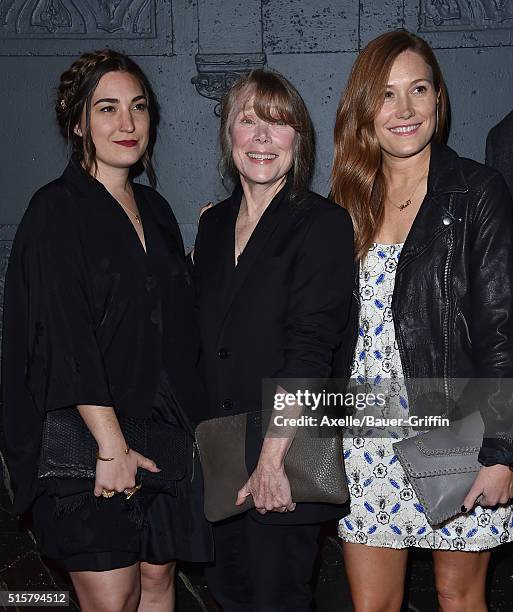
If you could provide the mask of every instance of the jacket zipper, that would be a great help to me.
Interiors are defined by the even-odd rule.
[[[449,333],[450,307],[449,284],[449,273],[454,243],[454,238],[452,228],[449,232],[449,247],[444,272],[444,288],[446,304],[446,307],[444,319],[444,385],[446,409],[446,414],[448,414],[449,400]],[[449,212],[452,216],[453,200],[453,194],[451,194],[449,202]]]
[[[446,409],[448,406],[449,389],[448,364],[449,341],[448,336],[449,310],[450,303],[449,296],[449,278],[448,280],[451,258],[452,260],[453,242],[453,235],[451,229],[450,232],[449,250],[444,270],[444,286],[446,301],[446,311],[444,319],[444,388],[446,395]],[[398,342],[399,354],[405,382],[410,378],[410,374],[408,364],[405,355],[404,342],[400,326],[395,326],[395,320],[394,325],[396,329],[396,338]],[[453,199],[453,195],[451,193],[449,203],[449,211],[452,217]]]
[[[195,460],[197,444],[196,440],[193,440],[192,449],[192,472],[190,481],[191,483],[194,481],[195,473]],[[199,453],[199,448],[198,450],[198,455]]]

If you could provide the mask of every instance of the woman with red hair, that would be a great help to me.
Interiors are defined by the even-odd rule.
[[[508,402],[496,401],[500,380],[513,377],[513,320],[511,313],[513,294],[513,223],[509,193],[499,174],[473,161],[462,158],[442,143],[448,123],[448,95],[436,57],[425,41],[403,30],[386,33],[369,43],[355,63],[337,112],[331,195],[352,217],[359,270],[353,306],[352,347],[352,377],[362,384],[391,379],[396,391],[383,414],[407,419],[416,409],[406,392],[409,380],[424,378],[442,380],[448,389],[455,379],[488,379],[493,389],[479,406],[486,429],[478,459],[482,466],[458,516],[438,526],[431,527],[422,506],[396,457],[391,443],[415,433],[408,428],[346,438],[344,444],[346,467],[351,495],[351,513],[339,522],[347,571],[356,612],[401,610],[408,548],[417,547],[432,549],[439,604],[442,611],[486,611],[485,584],[490,549],[510,539],[513,449],[509,433],[513,427]]]

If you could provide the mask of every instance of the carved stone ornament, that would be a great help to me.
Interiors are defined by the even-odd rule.
[[[196,87],[199,94],[207,98],[215,100],[219,102],[224,93],[241,75],[254,69],[263,68],[266,64],[266,57],[265,53],[252,53],[250,54],[197,54],[195,58],[198,74],[190,80]],[[215,111],[217,115],[219,110],[217,105]]]
[[[172,0],[79,0],[0,0],[0,54],[9,55],[75,55],[94,45],[104,45],[113,41],[116,48],[130,53],[142,55],[172,55]]]
[[[509,0],[421,0],[419,22],[421,32],[436,31],[455,31],[462,30],[466,31],[510,29],[513,24],[513,2]]]

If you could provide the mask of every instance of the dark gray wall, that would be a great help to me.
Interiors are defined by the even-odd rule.
[[[1,128],[0,167],[3,191],[0,201],[0,292],[11,238],[33,191],[59,174],[65,163],[67,152],[59,138],[52,114],[53,90],[61,73],[80,52],[108,45],[133,55],[150,76],[161,101],[162,118],[155,156],[161,190],[176,212],[187,244],[193,244],[199,204],[225,196],[217,169],[217,102],[223,90],[240,70],[265,65],[283,72],[300,89],[311,111],[318,137],[318,157],[314,187],[325,195],[331,158],[331,133],[337,102],[354,59],[361,47],[384,30],[404,26],[426,38],[434,46],[447,80],[454,112],[450,144],[461,153],[482,161],[486,131],[513,107],[513,0],[282,0],[0,0],[0,71],[1,77],[0,116]]]

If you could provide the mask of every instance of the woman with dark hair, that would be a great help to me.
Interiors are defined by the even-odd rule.
[[[416,403],[408,401],[407,386],[417,378],[443,382],[444,389],[453,389],[457,379],[488,379],[488,389],[479,406],[486,427],[479,458],[482,466],[458,516],[438,526],[430,527],[422,506],[395,455],[392,443],[416,433],[407,427],[398,432],[385,430],[344,440],[346,469],[351,497],[351,513],[339,523],[355,612],[401,610],[408,547],[432,549],[440,610],[445,612],[486,611],[485,582],[491,549],[510,539],[513,450],[511,436],[513,416],[508,402],[502,402],[501,380],[513,377],[513,224],[510,197],[499,173],[460,156],[442,143],[447,127],[448,101],[445,83],[433,52],[424,40],[403,30],[386,33],[369,43],[356,60],[337,112],[331,196],[352,216],[359,273],[352,314],[352,376],[362,384],[393,378],[395,389],[383,416],[407,419],[416,413]]]
[[[195,368],[199,344],[193,320],[193,293],[187,271],[179,228],[167,202],[153,189],[131,181],[130,175],[141,161],[152,184],[156,183],[149,154],[157,122],[157,104],[146,76],[131,59],[110,49],[81,55],[62,76],[55,107],[63,135],[72,143],[73,156],[62,176],[37,191],[30,203],[15,238],[6,279],[3,344],[4,420],[9,468],[14,492],[14,508],[19,514],[31,510],[34,530],[41,552],[70,573],[82,610],[174,610],[174,560],[208,561],[211,554],[211,534],[202,512],[202,484],[193,453],[193,427],[188,418],[193,405],[203,400]],[[78,423],[97,448],[94,480],[74,477],[79,450],[64,432],[58,442],[68,456],[58,476],[37,462],[55,442],[49,423],[78,410]],[[183,467],[172,476],[167,468],[129,447],[125,422],[136,428],[151,421],[150,433],[165,430],[171,464]],[[167,487],[146,487],[149,472],[168,479]],[[43,428],[51,437],[42,441]]]
[[[200,305],[200,321],[208,396],[202,419],[262,410],[262,379],[325,378],[331,375],[333,351],[337,348],[348,313],[353,275],[353,239],[350,219],[346,212],[308,189],[314,158],[313,132],[309,115],[299,93],[281,74],[257,69],[235,83],[222,101],[220,136],[223,164],[236,186],[231,196],[201,215],[194,257]],[[215,565],[206,570],[209,587],[225,611],[305,611],[311,609],[310,581],[317,549],[320,522],[344,515],[343,506],[294,503],[283,462],[292,438],[265,436],[262,441],[262,426],[249,418],[246,439],[246,463],[250,478],[233,501],[234,509],[251,495],[256,509],[214,525]]]

